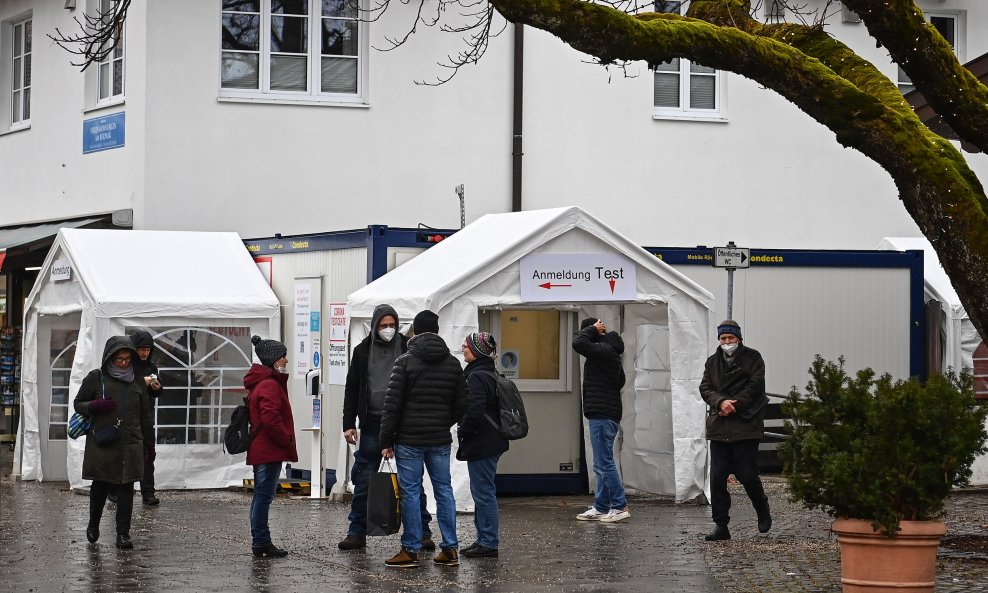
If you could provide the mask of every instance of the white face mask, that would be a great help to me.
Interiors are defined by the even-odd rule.
[[[282,374],[288,374],[289,372],[287,364],[281,367],[275,367],[276,371]]]
[[[380,338],[386,342],[390,342],[394,336],[396,332],[396,328],[386,328],[379,330],[378,334],[379,334]]]
[[[738,343],[733,343],[731,344],[721,344],[721,349],[728,355],[732,355],[738,347]]]

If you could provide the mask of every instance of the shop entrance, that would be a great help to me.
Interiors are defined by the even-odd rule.
[[[479,326],[482,331],[492,331],[498,342],[497,369],[516,383],[524,398],[530,429],[528,437],[511,443],[509,450],[498,463],[499,490],[515,492],[562,491],[585,492],[586,474],[583,459],[582,424],[578,360],[570,345],[576,322],[576,313],[554,309],[513,308],[479,311]],[[572,488],[561,487],[566,482],[572,482]]]
[[[75,354],[81,318],[79,314],[62,316],[41,316],[39,321],[37,356],[38,360],[39,425],[43,479],[51,481],[68,480],[66,461],[67,453],[67,425],[69,417],[74,413],[69,391],[69,382]]]

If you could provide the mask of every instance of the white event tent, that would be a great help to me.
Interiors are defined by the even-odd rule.
[[[558,327],[562,366],[570,371],[569,393],[552,393],[567,390],[565,380],[556,388],[528,390],[524,380],[518,382],[528,410],[531,429],[527,438],[515,441],[498,466],[498,476],[516,473],[529,483],[558,478],[561,472],[578,471],[581,452],[587,468],[592,465],[590,442],[579,406],[582,362],[571,350],[572,333],[578,329],[578,319],[591,316],[601,319],[622,335],[626,346],[624,361],[627,379],[622,395],[624,413],[615,453],[626,486],[640,491],[672,496],[678,501],[688,500],[708,491],[705,406],[698,393],[704,362],[714,344],[714,299],[710,293],[595,217],[575,206],[484,216],[395,270],[349,295],[350,348],[368,335],[370,315],[379,303],[391,304],[405,323],[421,310],[429,309],[439,314],[440,334],[462,362],[461,346],[466,335],[480,330],[496,332],[522,317],[526,310],[558,311],[568,320]],[[620,299],[525,300],[524,258],[547,256],[573,261],[620,258],[635,276],[635,288]],[[472,510],[465,465],[457,461],[452,474],[458,510]],[[579,448],[582,433],[584,446],[571,459],[553,452],[559,443],[569,440]],[[500,312],[512,311],[510,319],[497,320]],[[543,460],[545,470],[531,469]]]
[[[156,404],[157,457],[155,475],[158,489],[226,487],[249,476],[244,455],[226,455],[221,448],[221,431],[244,395],[242,376],[253,360],[250,336],[280,337],[280,304],[236,233],[61,229],[25,303],[22,367],[22,403],[14,471],[24,480],[68,480],[73,488],[88,484],[80,477],[85,438],[67,440],[65,422],[73,412],[72,403],[86,373],[99,366],[106,339],[145,328],[152,333],[164,389]]]

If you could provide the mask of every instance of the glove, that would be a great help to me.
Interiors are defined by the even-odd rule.
[[[91,414],[107,414],[112,412],[117,408],[117,401],[107,398],[92,400],[89,407]]]
[[[156,458],[156,450],[153,442],[145,447],[145,455],[144,457],[145,463],[153,463]]]

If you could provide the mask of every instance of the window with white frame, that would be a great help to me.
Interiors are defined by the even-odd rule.
[[[362,26],[354,0],[222,0],[220,96],[293,100],[354,100],[362,93]]]
[[[716,69],[704,66],[683,58],[675,58],[669,61],[654,66],[653,100],[654,116],[660,118],[676,118],[721,121],[725,119],[724,89],[723,74]],[[681,1],[657,1],[653,4],[656,12],[682,14],[686,3]]]
[[[939,32],[952,48],[960,61],[964,63],[963,46],[962,14],[958,12],[927,12],[925,15],[930,24]],[[900,90],[904,94],[911,92],[914,88],[911,80],[901,66],[897,65],[897,84]]]
[[[97,102],[116,101],[124,97],[124,37],[123,24],[117,26],[113,33],[113,39],[107,43],[113,44],[113,48],[97,65],[98,86],[97,91]],[[99,0],[99,12],[106,18],[113,14],[114,5],[117,0]]]
[[[31,112],[30,108],[31,98],[32,18],[27,18],[12,23],[11,67],[10,106],[10,123],[12,128],[24,126],[30,123]]]

